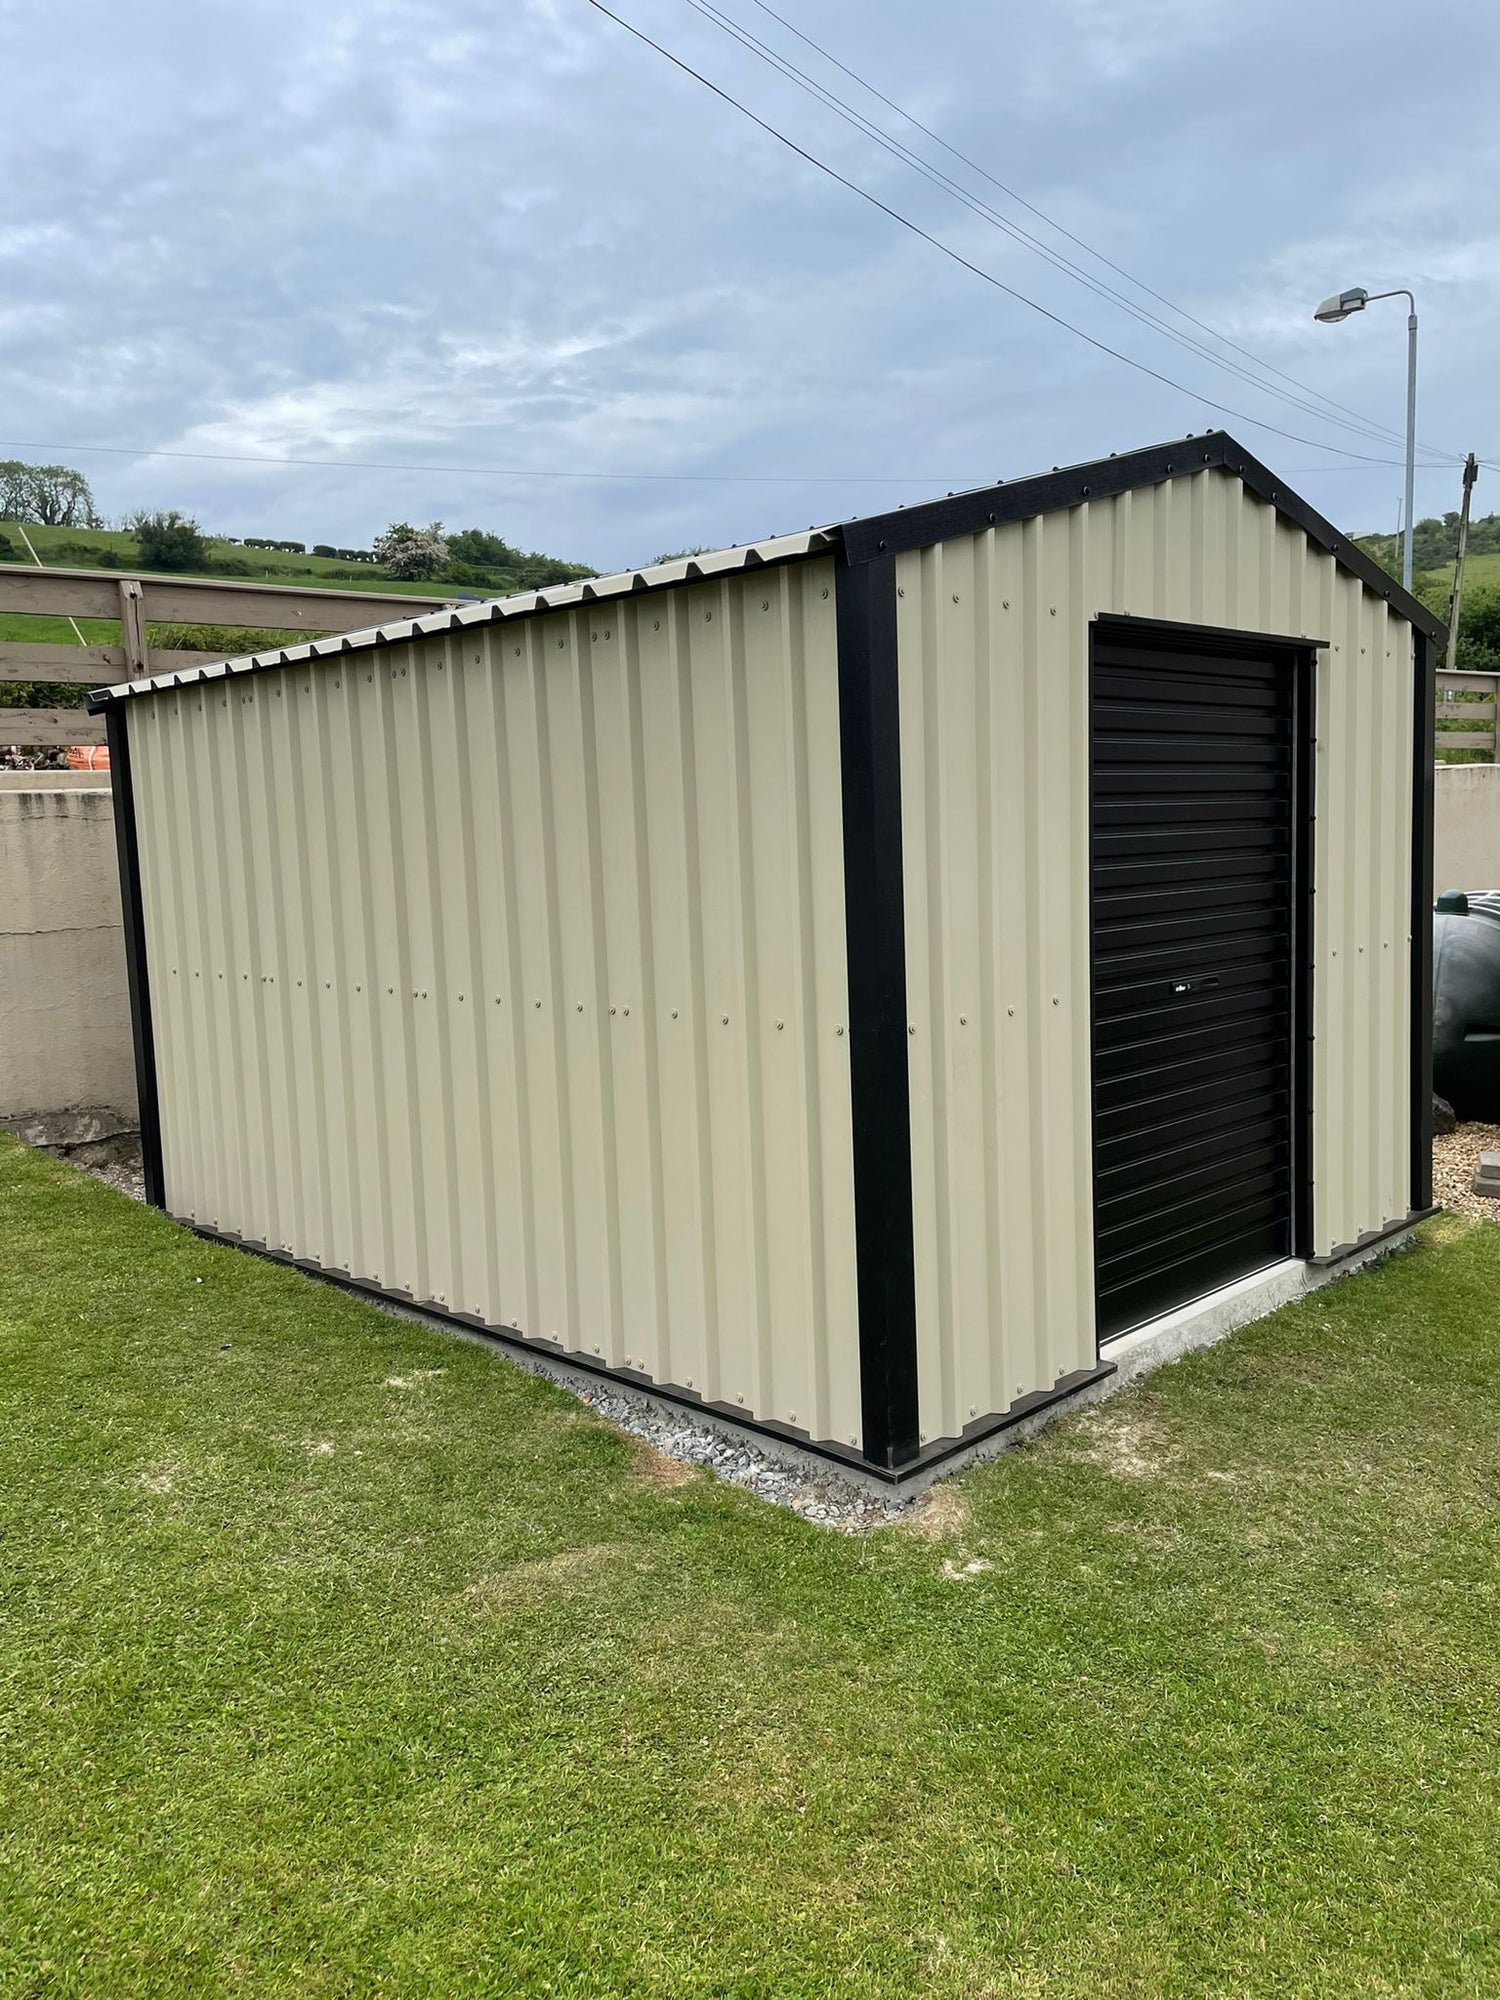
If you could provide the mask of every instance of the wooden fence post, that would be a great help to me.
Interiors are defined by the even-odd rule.
[[[132,679],[143,678],[150,672],[144,608],[144,589],[140,580],[126,577],[118,583],[122,640],[128,677]]]

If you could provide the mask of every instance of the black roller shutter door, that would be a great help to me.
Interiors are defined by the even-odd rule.
[[[1094,1205],[1097,1320],[1101,1339],[1150,1319],[1293,1252],[1300,1080],[1297,1059],[1298,855],[1298,653],[1253,637],[1098,624],[1092,649],[1091,816]]]

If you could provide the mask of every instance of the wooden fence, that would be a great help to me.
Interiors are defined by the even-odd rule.
[[[8,682],[44,682],[91,687],[217,659],[223,654],[149,646],[147,624],[215,624],[232,628],[295,631],[307,637],[358,629],[443,608],[456,598],[211,580],[199,577],[126,574],[86,569],[45,569],[0,563],[0,614],[113,621],[121,631],[118,644],[68,644],[23,640],[0,641],[0,703]],[[0,744],[46,747],[103,743],[103,719],[88,716],[83,708],[0,708]]]
[[[1493,755],[1496,749],[1497,686],[1500,682],[1500,675],[1439,670],[1437,674],[1436,717],[1438,725],[1434,743],[1437,752],[1476,751]]]
[[[147,624],[216,624],[232,628],[294,631],[309,637],[361,628],[453,605],[455,598],[71,569],[45,569],[0,563],[0,614],[110,620],[120,627],[118,644],[68,644],[22,640],[0,641],[0,703],[7,683],[26,681],[91,687],[220,658],[222,654],[149,646]],[[1440,670],[1437,675],[1437,751],[1495,753],[1499,675]],[[81,708],[0,708],[0,743],[39,747],[103,743],[103,723]]]

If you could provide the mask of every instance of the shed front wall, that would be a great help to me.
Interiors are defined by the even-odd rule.
[[[860,1444],[836,648],[831,562],[823,559],[143,696],[127,705],[160,1094],[166,1205],[174,1214],[380,1287],[845,1445]]]
[[[897,561],[902,811],[921,1431],[924,1441],[961,1433],[965,1425],[1094,1362],[1089,921],[1089,649],[1091,621],[1108,612],[1328,642],[1316,657],[1312,1146],[1314,1254],[1324,1254],[1409,1211],[1412,634],[1409,624],[1229,473],[1213,469],[900,555]]]

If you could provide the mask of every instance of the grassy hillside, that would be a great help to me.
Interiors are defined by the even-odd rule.
[[[546,572],[545,581],[592,574],[586,567],[549,558],[527,558],[514,570],[497,569],[479,581],[396,581],[378,564],[357,564],[333,558],[251,548],[210,536],[210,566],[196,573],[205,579],[410,596],[481,599],[535,586],[530,571]],[[24,531],[46,568],[99,568],[127,572],[139,565],[136,538],[128,532],[28,525]],[[69,620],[0,613],[0,639],[72,645],[78,636]],[[120,639],[117,620],[80,619],[78,625],[86,644],[114,644]],[[0,522],[0,534],[7,535],[23,567],[30,567],[18,526]],[[153,628],[152,643],[166,643],[166,631]],[[224,650],[235,650],[226,627]],[[196,648],[217,651],[217,643]],[[4,706],[15,699],[7,689]],[[263,643],[273,643],[272,635],[264,635]]]
[[[403,594],[481,596],[529,586],[519,572],[532,563],[558,574],[548,580],[559,581],[562,572],[579,577],[593,574],[587,567],[551,558],[524,558],[513,573],[497,568],[482,584],[435,582],[405,583],[391,580],[381,565],[247,547],[209,536],[210,566],[200,574],[230,581],[261,581],[307,587],[389,591]],[[28,523],[24,530],[46,567],[99,567],[131,569],[140,561],[135,537],[129,532],[40,526]],[[0,533],[8,535],[23,563],[26,559],[18,527],[0,521]]]
[[[1466,555],[1464,578],[1465,597],[1472,590],[1482,586],[1500,587],[1500,551],[1471,552]],[[1426,587],[1437,593],[1441,600],[1441,607],[1445,612],[1452,585],[1452,566],[1448,565],[1413,578],[1427,602]]]
[[[394,582],[378,565],[355,565],[331,559],[252,549],[210,539],[211,561],[204,578],[235,582],[262,581],[276,584],[432,597],[450,595],[480,596],[487,594],[470,586]],[[46,567],[132,569],[138,560],[135,537],[128,533],[26,525],[26,534]],[[0,614],[0,639],[75,644],[77,637],[67,619]],[[118,643],[119,630],[116,620],[79,620],[85,640],[92,644]],[[15,526],[0,528],[24,556],[24,545]]]

